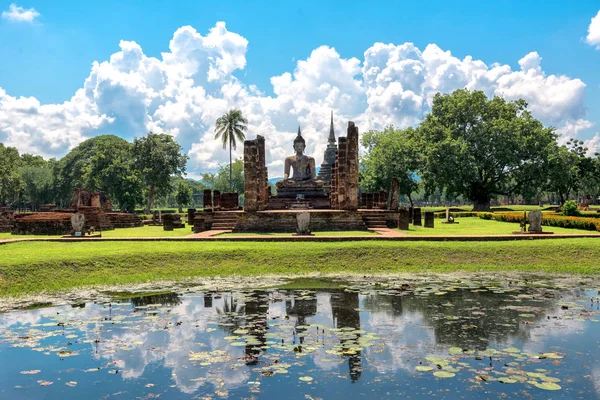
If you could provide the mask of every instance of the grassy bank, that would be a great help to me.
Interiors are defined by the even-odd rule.
[[[409,231],[400,231],[412,235],[501,235],[508,235],[515,231],[520,231],[519,225],[515,223],[510,223],[491,220],[486,220],[476,217],[468,217],[464,218],[455,218],[456,224],[447,224],[443,223],[446,219],[436,218],[434,228],[425,228],[422,226],[409,225]],[[594,234],[600,232],[578,229],[569,229],[560,227],[548,226],[543,226],[543,230],[557,234]]]
[[[0,295],[14,295],[98,284],[120,284],[146,282],[162,279],[226,275],[292,274],[344,272],[367,273],[418,272],[434,271],[439,272],[486,270],[493,271],[517,271],[591,274],[600,273],[600,239],[577,239],[503,242],[323,242],[276,243],[254,242],[137,242],[133,243],[115,242],[76,243],[26,242],[0,245]]]

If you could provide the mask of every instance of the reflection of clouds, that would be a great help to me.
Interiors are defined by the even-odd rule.
[[[403,370],[413,373],[415,356],[422,358],[427,355],[431,355],[431,348],[435,343],[435,336],[432,330],[418,326],[427,324],[421,312],[405,312],[400,315],[395,315],[390,312],[382,311],[377,311],[369,314],[367,319],[363,323],[362,328],[368,332],[375,332],[384,339],[384,351],[371,358],[369,363],[380,373],[388,373]],[[368,355],[372,353],[370,349]]]
[[[523,351],[531,353],[537,353],[549,351],[547,342],[557,337],[573,336],[582,333],[585,329],[588,322],[582,321],[577,321],[573,319],[564,319],[552,318],[552,316],[563,316],[567,314],[557,306],[543,311],[542,318],[533,325],[521,325],[519,329],[524,329],[528,330],[532,339],[525,342],[523,347]],[[547,319],[546,315],[550,315],[551,319]]]

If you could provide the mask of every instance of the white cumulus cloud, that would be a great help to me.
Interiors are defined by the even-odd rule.
[[[16,4],[12,3],[9,7],[8,11],[2,11],[1,15],[3,19],[6,19],[11,21],[32,23],[36,18],[40,16],[40,13],[33,8],[27,9],[21,6],[17,6]]]
[[[83,140],[101,134],[116,134],[128,140],[141,136],[150,131],[172,134],[191,158],[187,168],[192,177],[227,163],[230,156],[214,138],[214,121],[232,107],[240,109],[249,121],[248,139],[254,139],[258,133],[267,138],[267,161],[270,177],[282,176],[283,159],[292,152],[292,143],[299,124],[307,141],[307,153],[313,155],[320,165],[328,136],[330,110],[334,110],[334,123],[337,135],[344,135],[348,119],[356,121],[361,132],[391,125],[404,128],[416,124],[430,108],[434,94],[462,88],[483,90],[488,96],[499,95],[511,100],[522,98],[527,101],[534,116],[555,127],[566,137],[576,137],[579,132],[592,126],[585,116],[585,85],[580,79],[544,73],[541,56],[535,51],[519,59],[519,71],[498,63],[489,65],[470,56],[460,59],[432,43],[422,50],[411,43],[397,44],[374,43],[361,57],[342,58],[334,47],[322,46],[314,49],[306,59],[297,60],[293,71],[283,71],[270,79],[274,95],[267,95],[256,86],[245,84],[236,72],[246,69],[247,40],[240,34],[228,31],[224,22],[219,22],[204,35],[189,25],[176,29],[168,49],[158,57],[148,57],[137,42],[122,40],[118,50],[106,60],[94,62],[89,75],[73,96],[62,104],[42,104],[34,97],[14,97],[0,88],[0,141],[25,152],[60,157]],[[233,157],[242,157],[243,145],[239,143]]]
[[[590,24],[588,28],[588,34],[586,38],[586,42],[600,50],[600,11],[598,11],[598,14],[592,18]]]

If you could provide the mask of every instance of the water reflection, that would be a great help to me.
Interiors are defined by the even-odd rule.
[[[554,290],[513,287],[457,286],[438,284],[413,289],[357,287],[335,290],[256,290],[203,293],[164,293],[101,304],[92,303],[8,313],[0,318],[0,398],[100,398],[123,392],[129,397],[185,398],[195,396],[279,398],[281,392],[291,398],[322,397],[398,396],[419,397],[435,391],[444,394],[459,390],[463,398],[479,398],[483,395],[547,397],[547,390],[559,388],[552,398],[598,398],[600,375],[597,317],[600,309],[597,291]],[[437,370],[453,377],[445,379],[433,375]],[[425,370],[432,364],[432,372],[415,372],[420,365]]]

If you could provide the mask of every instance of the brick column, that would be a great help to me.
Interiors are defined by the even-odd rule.
[[[345,210],[347,206],[347,195],[346,191],[347,179],[347,137],[338,137],[338,148],[337,171],[338,169],[337,178],[337,205],[338,209]]]
[[[352,121],[348,121],[347,142],[347,184],[346,195],[347,201],[345,209],[350,210],[354,210],[358,209],[358,195],[359,159],[359,136],[358,129]]]

